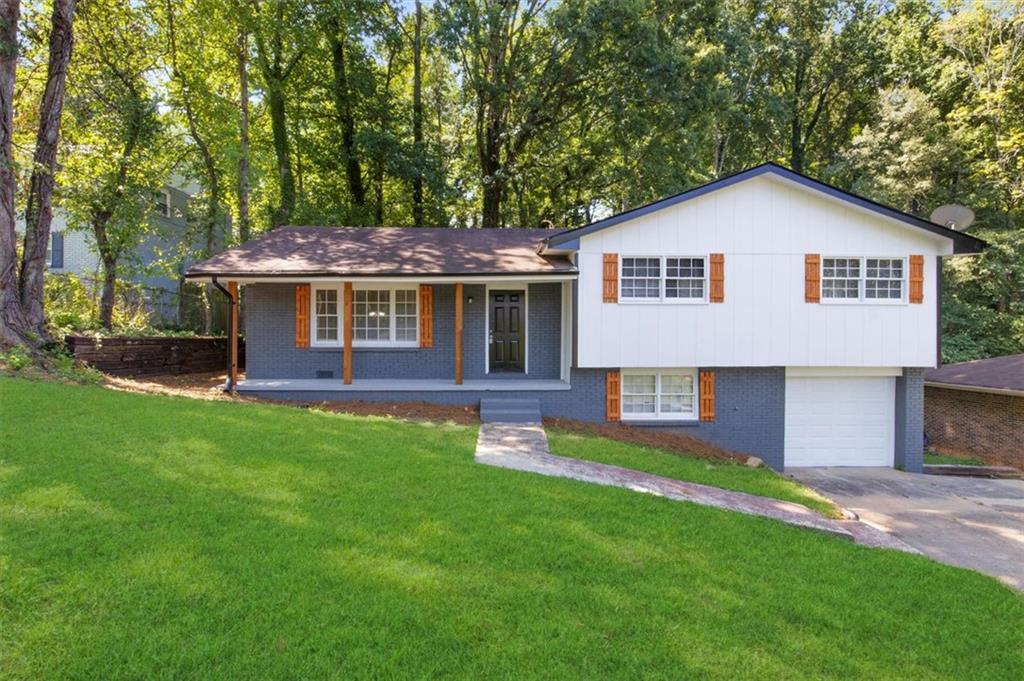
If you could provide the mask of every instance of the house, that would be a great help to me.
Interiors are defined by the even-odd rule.
[[[189,233],[188,213],[190,200],[198,190],[198,186],[175,176],[171,183],[154,193],[150,215],[153,231],[135,250],[128,259],[131,273],[125,280],[141,287],[148,308],[158,321],[165,324],[180,324],[178,299],[180,292],[181,277],[161,266],[163,261],[173,260],[176,249],[193,237]],[[50,242],[47,253],[48,270],[54,274],[71,274],[93,286],[102,280],[102,268],[92,232],[88,229],[73,228],[69,225],[67,212],[59,208],[54,208]],[[20,233],[24,232],[24,219],[19,219],[16,230]],[[227,233],[218,236],[218,243],[223,244]],[[191,262],[184,261],[180,268],[182,273]]]
[[[801,466],[897,466],[916,471],[922,467],[924,370],[938,363],[940,258],[981,251],[983,241],[838,190],[777,165],[767,164],[573,230],[284,227],[191,267],[188,278],[214,282],[236,301],[239,287],[246,288],[246,379],[232,386],[241,392],[283,399],[425,401],[486,407],[593,421],[616,421],[648,427],[677,429],[734,451],[755,454],[776,469]]]
[[[980,459],[990,464],[1012,466],[1024,471],[1024,354],[1013,355],[951,364],[925,371],[925,430],[930,448],[942,453]]]

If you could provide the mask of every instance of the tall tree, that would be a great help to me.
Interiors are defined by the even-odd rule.
[[[305,52],[305,47],[299,39],[305,32],[305,4],[285,0],[276,0],[269,2],[251,0],[254,24],[253,35],[256,46],[257,62],[269,111],[278,178],[278,200],[272,214],[272,226],[276,227],[290,222],[296,203],[296,189],[289,129],[286,85]]]
[[[22,306],[32,331],[40,337],[46,336],[45,317],[43,306],[43,288],[47,249],[50,239],[52,216],[52,202],[60,128],[68,66],[71,58],[73,39],[72,24],[76,0],[54,0],[52,12],[46,82],[40,106],[38,127],[25,216],[25,238],[19,282]]]
[[[413,24],[413,100],[412,104],[413,152],[412,216],[414,226],[423,227],[424,221],[423,121],[424,113],[422,97],[423,17],[421,0],[415,0],[415,6]]]
[[[239,27],[236,52],[239,95],[239,145],[237,175],[238,240],[244,243],[250,239],[250,194],[251,190],[250,169],[250,97],[248,79],[249,37],[248,27],[244,23]]]
[[[16,173],[12,145],[14,130],[14,100],[17,62],[18,58],[18,22],[20,14],[20,3],[16,0],[0,0],[0,341],[7,345],[29,344],[29,324],[21,304],[18,283],[16,244],[16,211],[15,207]]]

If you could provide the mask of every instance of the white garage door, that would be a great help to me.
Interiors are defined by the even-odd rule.
[[[787,376],[785,406],[785,467],[832,466],[892,466],[894,461],[894,413],[895,381],[894,377],[799,377]]]

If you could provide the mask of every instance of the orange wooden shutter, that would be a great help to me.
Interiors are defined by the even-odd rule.
[[[724,254],[718,253],[712,253],[710,256],[710,295],[709,299],[711,303],[720,303],[724,302]]]
[[[911,255],[909,261],[910,265],[909,270],[910,275],[909,302],[913,304],[919,304],[923,302],[924,296],[924,255]]]
[[[820,259],[820,254],[805,254],[805,302],[812,303],[820,303],[821,280]]]
[[[419,287],[419,296],[420,348],[433,348],[433,343],[432,331],[433,323],[433,298],[432,294],[433,288],[431,285],[421,284]]]
[[[606,417],[608,421],[621,421],[621,375],[619,371],[608,371],[606,377]]]
[[[605,253],[603,256],[603,302],[608,303],[617,303],[618,297],[618,255],[614,253]]]
[[[699,417],[700,421],[711,422],[715,420],[715,373],[712,371],[701,371],[699,375]]]
[[[307,284],[298,284],[295,289],[295,346],[298,348],[304,348],[309,347],[310,341],[310,321],[309,317],[310,307],[310,286]]]

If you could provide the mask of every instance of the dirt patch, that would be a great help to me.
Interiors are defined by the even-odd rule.
[[[578,434],[602,437],[628,443],[649,446],[681,455],[712,460],[745,463],[749,456],[723,449],[693,437],[654,429],[643,429],[615,423],[594,423],[555,418],[544,418],[544,424],[549,427]]]
[[[474,425],[479,423],[479,412],[477,407],[441,405],[419,402],[385,402],[349,400],[341,401],[298,403],[302,406],[314,409],[364,416],[382,416],[410,420],[440,422],[453,422],[464,425]],[[285,403],[295,405],[295,402]]]
[[[238,402],[265,403],[365,416],[382,416],[408,420],[441,422],[450,421],[461,424],[475,424],[479,422],[479,411],[474,407],[441,405],[419,402],[387,402],[348,400],[305,402],[301,401],[279,400],[229,394],[222,390],[227,378],[224,372],[186,374],[133,378],[107,376],[104,385],[109,388],[133,392],[181,396],[209,400],[228,400]]]

